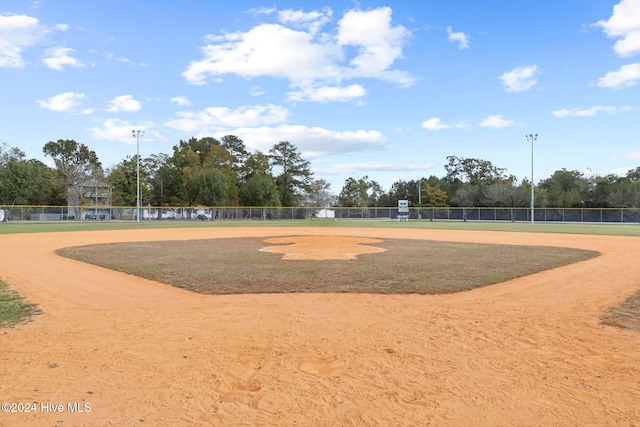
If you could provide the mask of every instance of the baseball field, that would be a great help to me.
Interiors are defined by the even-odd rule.
[[[155,426],[388,426],[567,426],[600,425],[631,426],[640,424],[640,333],[602,323],[602,314],[640,290],[639,234],[633,229],[626,235],[588,234],[560,228],[508,224],[496,230],[481,230],[472,224],[452,226],[409,226],[393,224],[308,226],[308,220],[282,226],[210,225],[182,228],[146,228],[78,230],[42,228],[36,233],[15,232],[0,235],[0,279],[42,311],[30,321],[0,330],[0,426],[150,425]],[[64,248],[106,244],[197,241],[222,242],[231,249],[234,239],[264,240],[261,255],[281,257],[280,262],[364,259],[385,251],[385,240],[509,245],[513,247],[538,246],[596,251],[598,256],[487,286],[446,294],[339,292],[200,293],[61,256],[58,251]]]

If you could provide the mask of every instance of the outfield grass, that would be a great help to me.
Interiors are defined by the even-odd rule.
[[[1,281],[0,282],[0,328],[9,326],[24,322],[31,318],[34,315],[40,313],[40,311],[36,305],[26,301],[16,292],[8,288],[7,284]]]
[[[361,220],[345,219],[333,220],[318,219],[314,220],[270,220],[266,221],[254,220],[227,220],[206,222],[198,221],[144,221],[139,223],[135,222],[101,222],[89,221],[67,222],[23,222],[19,223],[13,222],[0,223],[0,234],[52,232],[141,229],[178,228],[237,227],[340,227],[375,228],[422,229],[438,229],[492,231],[550,233],[631,236],[640,236],[640,225],[635,223],[623,224],[541,223],[506,222],[446,221],[416,221],[401,222],[390,220]]]

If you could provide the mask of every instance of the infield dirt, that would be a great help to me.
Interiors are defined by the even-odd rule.
[[[640,288],[640,265],[637,261],[638,238],[524,233],[344,228],[201,228],[183,229],[6,235],[0,236],[0,278],[44,311],[30,323],[0,331],[0,402],[37,402],[36,413],[0,413],[1,426],[152,425],[221,425],[334,426],[393,425],[413,426],[640,425],[640,334],[600,324],[602,310],[620,302]],[[273,238],[285,235],[325,235],[571,247],[598,250],[601,257],[464,293],[434,296],[345,294],[202,295],[57,256],[54,251],[61,247],[112,242],[199,239],[257,236]]]

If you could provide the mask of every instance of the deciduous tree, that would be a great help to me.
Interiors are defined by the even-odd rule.
[[[421,198],[421,206],[428,207],[447,207],[447,194],[437,185],[432,185],[428,182],[422,182]]]
[[[569,171],[565,168],[563,168],[553,173],[551,177],[540,182],[539,186],[546,191],[548,199],[548,205],[554,207],[584,207],[585,191],[589,187],[589,183],[584,177],[583,173],[576,170]]]
[[[43,153],[47,156],[53,159],[57,172],[59,173],[65,187],[69,187],[83,182],[92,178],[100,179],[103,175],[102,166],[96,153],[88,148],[85,144],[79,143],[73,140],[64,140],[60,139],[55,142],[49,141],[43,148]]]
[[[352,207],[362,207],[375,206],[380,198],[382,191],[380,184],[366,176],[356,180],[350,177],[345,182],[338,198],[338,202],[339,206]]]
[[[258,174],[252,174],[244,184],[240,187],[239,194],[242,206],[266,206],[275,207],[280,206],[279,195],[277,186],[272,176],[265,174],[256,173]]]
[[[227,205],[234,191],[232,180],[229,176],[220,170],[215,168],[205,168],[196,173],[189,185],[190,199],[195,203],[211,206],[218,206]]]
[[[305,205],[313,207],[328,207],[335,204],[336,198],[330,191],[331,187],[330,183],[324,179],[315,179],[310,185],[305,197]]]
[[[302,158],[301,154],[293,144],[287,141],[281,141],[273,146],[269,151],[272,166],[279,169],[279,173],[276,177],[276,183],[278,188],[280,201],[283,206],[295,206],[301,202],[304,194],[308,189],[313,177],[310,167],[310,162]]]
[[[15,158],[11,158],[6,162],[5,166],[0,167],[0,204],[39,205],[59,205],[64,203],[63,193],[56,179],[55,172],[39,160],[31,159],[27,160]]]

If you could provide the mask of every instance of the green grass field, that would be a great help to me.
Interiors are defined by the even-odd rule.
[[[359,220],[347,219],[331,220],[317,219],[315,220],[270,220],[266,221],[252,220],[244,220],[240,221],[228,220],[206,222],[196,221],[144,221],[139,223],[135,222],[91,222],[87,221],[75,222],[35,222],[8,222],[0,223],[0,234],[17,233],[87,231],[98,230],[110,230],[176,228],[229,227],[341,227],[421,229],[475,230],[517,232],[554,233],[629,236],[640,236],[640,224],[592,224],[570,223],[551,223],[493,222],[415,221],[401,222],[390,220]]]
[[[384,247],[384,252],[363,255],[347,260],[308,260],[282,261],[282,255],[260,251],[261,247],[269,246],[264,238],[241,238],[101,244],[60,249],[56,252],[63,256],[205,294],[302,293],[439,294],[461,292],[502,282],[598,256],[598,252],[585,250],[539,246],[519,246],[488,244],[441,242],[436,241],[386,238],[378,246]]]
[[[0,281],[0,327],[5,327],[17,324],[25,321],[29,319],[34,315],[40,312],[36,305],[26,301],[17,293],[9,288],[6,283]]]

